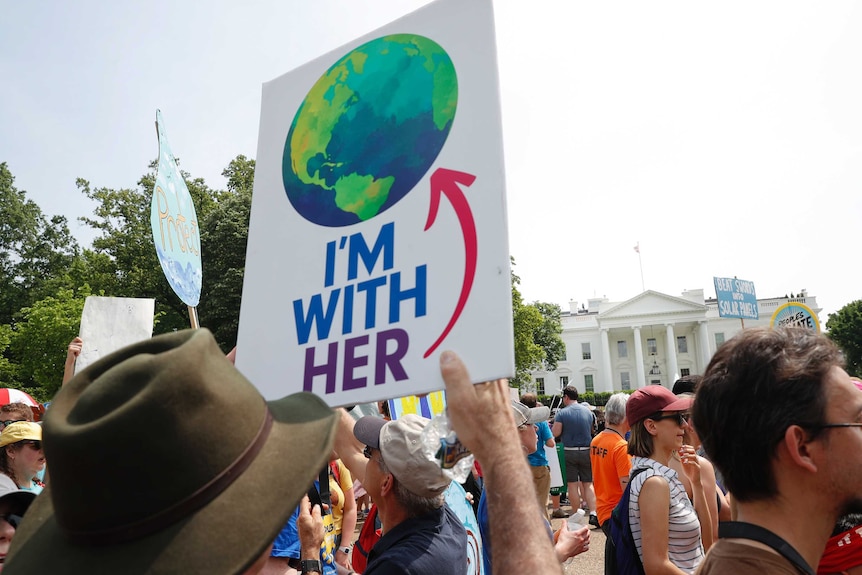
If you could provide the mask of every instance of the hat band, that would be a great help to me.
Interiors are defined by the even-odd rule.
[[[107,545],[131,541],[155,533],[188,516],[213,500],[235,481],[253,462],[265,444],[272,428],[273,418],[267,406],[264,419],[255,437],[242,453],[226,468],[208,483],[184,499],[164,510],[138,521],[101,530],[76,531],[64,528],[65,535],[71,543],[85,545]]]

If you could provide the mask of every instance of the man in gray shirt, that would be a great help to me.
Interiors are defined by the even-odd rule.
[[[588,505],[590,517],[588,522],[595,527],[599,527],[596,511],[596,499],[592,481],[592,472],[590,458],[590,445],[595,427],[595,417],[590,409],[578,403],[578,390],[570,384],[563,391],[563,402],[565,407],[556,414],[552,432],[555,437],[560,437],[564,446],[569,498],[575,508],[575,496],[579,495]]]

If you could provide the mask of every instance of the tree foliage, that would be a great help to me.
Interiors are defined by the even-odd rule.
[[[150,207],[157,166],[154,161],[135,187],[114,189],[93,186],[85,179],[76,180],[79,191],[97,204],[92,216],[81,220],[97,232],[91,248],[80,250],[63,217],[47,218],[36,204],[14,186],[14,179],[6,164],[0,162],[0,386],[23,388],[39,399],[48,400],[61,383],[67,343],[78,333],[84,299],[92,293],[116,297],[148,297],[156,299],[156,334],[189,327],[187,306],[176,296],[162,272],[153,243],[150,221]],[[203,284],[201,305],[210,327],[223,345],[232,345],[236,338],[254,167],[254,161],[239,155],[223,173],[228,179],[228,190],[213,190],[201,179],[182,172],[195,206],[202,237]]]
[[[9,324],[19,310],[49,294],[51,280],[56,273],[71,266],[79,251],[78,246],[70,232],[65,217],[58,216],[48,219],[34,202],[26,197],[26,193],[14,187],[14,178],[4,161],[0,166],[0,324]]]
[[[208,326],[223,349],[229,350],[236,344],[240,309],[254,174],[255,162],[241,155],[232,161],[222,174],[227,180],[227,191],[220,193],[214,206],[201,221],[201,242],[204,247],[204,271],[201,304],[201,324]]]
[[[846,305],[833,314],[829,314],[826,324],[828,335],[844,352],[848,373],[862,378],[862,300],[857,300]]]
[[[517,287],[520,283],[520,279],[512,270],[511,278],[516,375],[509,383],[514,387],[519,387],[530,380],[530,371],[543,367],[550,370],[556,369],[559,360],[565,358],[565,345],[560,336],[562,329],[560,318],[561,311],[559,305],[537,301],[526,305]],[[511,261],[513,268],[515,264],[513,257]]]

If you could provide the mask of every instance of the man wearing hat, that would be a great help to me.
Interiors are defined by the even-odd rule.
[[[43,441],[46,456],[51,462],[51,482],[32,504],[12,543],[5,574],[51,573],[56,574],[122,573],[126,575],[177,573],[237,574],[258,572],[266,560],[271,543],[327,459],[332,446],[337,415],[317,397],[306,392],[268,402],[228,361],[207,329],[197,329],[159,336],[118,350],[80,371],[59,391],[45,417]]]
[[[2,570],[9,548],[17,528],[25,513],[36,496],[34,492],[19,490],[10,480],[0,481],[0,570]]]
[[[820,562],[837,519],[846,513],[862,513],[862,394],[844,370],[842,354],[830,339],[807,328],[783,328],[772,329],[746,329],[723,344],[712,358],[697,389],[692,411],[693,423],[711,461],[720,470],[737,506],[737,521],[720,523],[718,539],[699,568],[702,575],[765,573],[813,573]]]
[[[336,451],[353,474],[361,482],[377,506],[382,525],[382,536],[369,553],[364,575],[403,573],[437,575],[463,575],[467,562],[467,535],[459,519],[445,504],[443,494],[450,482],[438,463],[429,459],[424,452],[420,437],[429,420],[410,413],[390,422],[372,415],[355,421],[344,411],[336,440]]]

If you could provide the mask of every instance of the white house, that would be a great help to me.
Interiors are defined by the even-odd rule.
[[[624,302],[610,302],[605,298],[590,299],[587,306],[578,307],[578,302],[570,302],[570,310],[562,313],[562,339],[566,347],[566,356],[558,365],[555,371],[534,371],[531,378],[538,394],[554,394],[567,384],[574,384],[581,393],[588,391],[601,392],[634,389],[650,384],[660,384],[670,388],[679,376],[703,373],[716,348],[743,328],[743,320],[719,317],[717,299],[705,300],[702,289],[684,291],[679,297],[648,290]],[[768,326],[773,315],[783,304],[802,303],[818,315],[821,311],[814,298],[803,290],[798,296],[757,299],[759,320],[744,319],[744,327]]]

